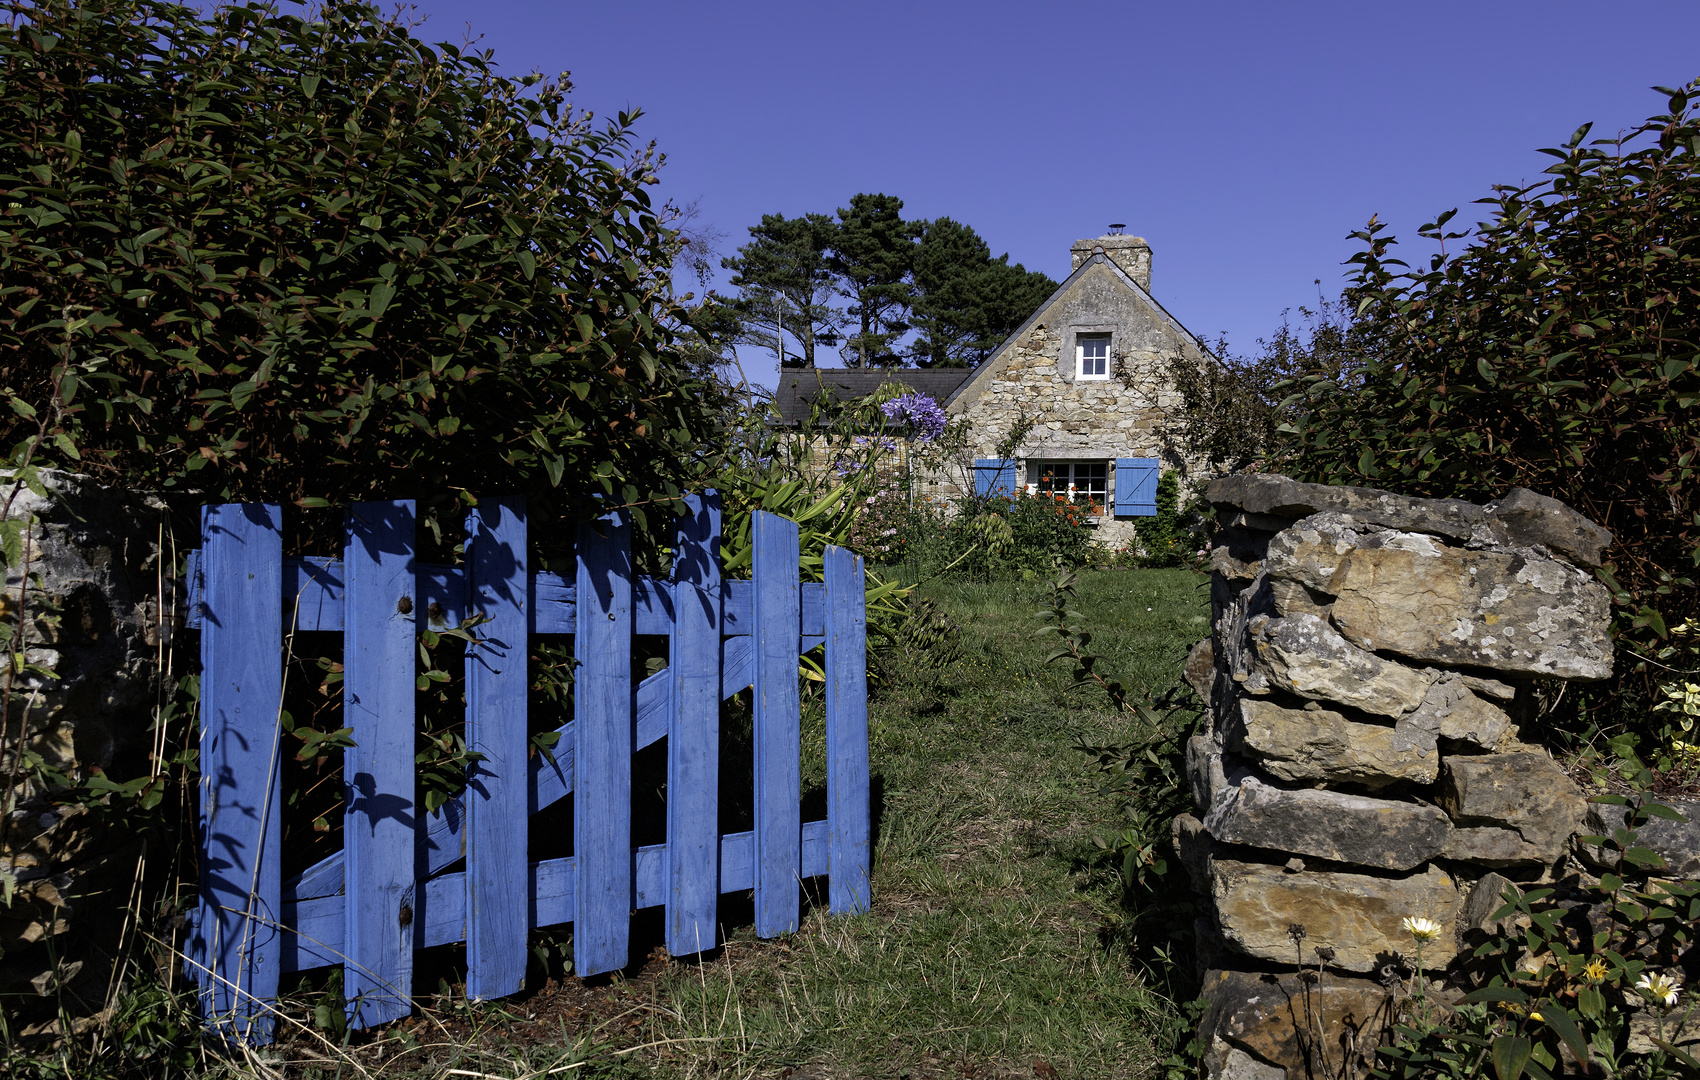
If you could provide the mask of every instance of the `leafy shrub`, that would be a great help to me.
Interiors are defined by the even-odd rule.
[[[465,491],[529,494],[535,517],[575,510],[594,497],[643,509],[697,480],[712,425],[713,389],[679,350],[691,315],[674,298],[667,273],[677,241],[649,203],[656,159],[631,147],[633,113],[599,129],[567,105],[568,82],[499,76],[490,54],[427,46],[359,0],[332,0],[308,20],[258,2],[203,11],[158,0],[4,0],[0,45],[0,381],[14,410],[0,425],[9,446],[47,424],[37,458],[143,486],[195,490],[220,499],[345,500]]]
[[[969,576],[987,577],[1010,571],[1048,572],[1058,567],[1079,567],[1091,560],[1092,531],[1088,521],[1088,507],[1069,503],[1065,497],[1043,493],[968,497],[958,501],[957,513],[944,528],[940,557],[957,571]]]
[[[1490,499],[1520,485],[1563,500],[1612,530],[1617,540],[1602,578],[1614,592],[1622,646],[1630,653],[1630,679],[1597,700],[1617,703],[1618,718],[1637,722],[1653,694],[1654,668],[1643,661],[1669,639],[1669,626],[1700,617],[1700,595],[1690,574],[1700,559],[1700,510],[1694,482],[1700,450],[1700,122],[1691,103],[1699,84],[1667,93],[1669,110],[1623,135],[1589,143],[1585,124],[1560,148],[1543,151],[1557,159],[1540,184],[1496,190],[1493,216],[1463,249],[1446,249],[1469,234],[1446,231],[1450,211],[1418,231],[1441,246],[1426,268],[1410,269],[1394,257],[1394,240],[1376,220],[1355,235],[1363,245],[1347,297],[1357,315],[1338,373],[1313,373],[1298,382],[1289,429],[1297,450],[1285,469],[1306,480],[1378,486],[1413,495]]]
[[[1189,528],[1180,503],[1180,478],[1177,470],[1167,470],[1159,476],[1156,494],[1156,516],[1136,519],[1135,529],[1139,547],[1138,565],[1152,567],[1173,567],[1192,564],[1197,547],[1196,530]]]

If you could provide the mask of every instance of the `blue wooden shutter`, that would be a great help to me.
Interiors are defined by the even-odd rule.
[[[977,496],[1004,495],[1013,495],[1016,489],[1016,461],[1012,459],[974,459],[975,477],[975,492]]]
[[[1156,498],[1159,469],[1159,459],[1117,458],[1115,462],[1115,517],[1156,516]]]

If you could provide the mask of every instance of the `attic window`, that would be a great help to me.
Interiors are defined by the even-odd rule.
[[[1109,358],[1110,334],[1078,334],[1076,338],[1076,379],[1085,381],[1098,380],[1109,380]]]

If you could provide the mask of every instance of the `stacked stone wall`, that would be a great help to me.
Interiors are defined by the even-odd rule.
[[[1611,534],[1561,503],[1519,488],[1490,505],[1407,498],[1369,489],[1302,484],[1280,476],[1252,475],[1217,479],[1207,491],[1223,526],[1212,554],[1213,635],[1193,649],[1186,678],[1208,702],[1209,731],[1190,740],[1186,764],[1197,811],[1174,820],[1174,840],[1195,886],[1210,902],[1197,927],[1208,1010],[1200,1030],[1210,1077],[1259,1078],[1360,1074],[1387,1035],[1412,974],[1413,939],[1401,926],[1406,917],[1432,919],[1442,930],[1422,955],[1436,994],[1449,994],[1448,966],[1480,941],[1506,881],[1549,882],[1588,871],[1575,836],[1595,829],[1584,794],[1548,752],[1530,741],[1541,706],[1564,680],[1602,680],[1612,672],[1608,593],[1594,576]],[[1328,1031],[1307,1030],[1303,1016],[1326,1016]],[[1328,977],[1301,983],[1301,965]]]
[[[161,695],[160,673],[176,614],[171,566],[170,515],[164,503],[150,496],[100,487],[86,477],[46,472],[47,498],[22,490],[10,505],[13,517],[36,517],[26,545],[31,579],[25,606],[24,640],[27,662],[51,672],[54,677],[24,676],[13,689],[5,742],[7,764],[20,735],[49,768],[77,782],[99,771],[118,782],[149,772],[155,707]],[[13,1035],[24,1038],[60,1032],[61,1010],[78,1032],[104,1018],[109,986],[145,849],[140,836],[100,823],[101,817],[26,771],[4,795],[7,812],[0,844],[0,871],[12,880],[10,903],[0,907],[0,994]],[[23,582],[20,565],[9,566],[0,612],[16,627]]]

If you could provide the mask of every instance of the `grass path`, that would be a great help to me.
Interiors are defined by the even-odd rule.
[[[896,658],[872,709],[873,770],[883,793],[870,914],[846,921],[814,913],[798,933],[773,944],[737,934],[716,961],[701,966],[669,964],[657,981],[644,1058],[650,1067],[678,1077],[776,1075],[791,1067],[794,1076],[1132,1077],[1151,1074],[1156,1065],[1150,1034],[1168,1029],[1176,1012],[1162,979],[1136,965],[1123,947],[1116,880],[1100,861],[1089,837],[1115,823],[1084,757],[1070,748],[1078,735],[1097,742],[1132,738],[1127,719],[1106,711],[1100,698],[1068,691],[1068,669],[1042,663],[1051,644],[1032,635],[1050,592],[1043,583],[934,584],[925,591],[962,626],[961,658],[940,668],[915,655]],[[1192,572],[1119,570],[1084,574],[1075,606],[1095,635],[1093,647],[1132,690],[1160,690],[1177,678],[1185,646],[1205,633],[1207,599]]]

